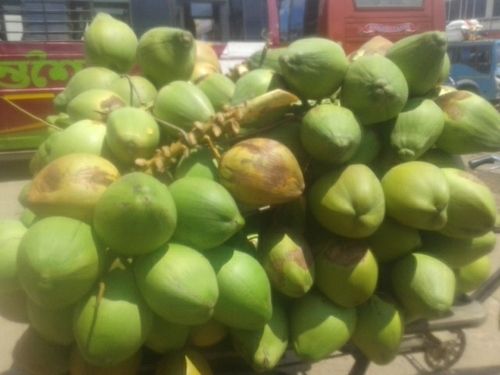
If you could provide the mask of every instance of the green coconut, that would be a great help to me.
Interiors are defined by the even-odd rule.
[[[63,113],[63,111],[65,111],[68,101],[64,92],[65,91],[60,92],[54,96],[53,103],[54,108],[57,113]],[[50,115],[55,117],[52,117],[51,116],[51,120],[54,119],[54,118],[59,115]],[[47,121],[51,123],[53,122],[51,121]]]
[[[174,81],[161,89],[158,93],[153,109],[154,115],[160,119],[174,126],[174,127],[160,123],[163,131],[170,136],[176,136],[180,133],[175,127],[182,129],[184,131],[191,131],[195,122],[206,122],[215,114],[214,109],[210,101],[200,88],[190,82],[178,81]]]
[[[210,101],[215,111],[220,111],[226,106],[230,103],[235,91],[235,86],[234,82],[224,75],[220,73],[214,73],[204,77],[198,82],[197,81],[197,86],[200,88]]]
[[[65,109],[67,104],[76,96],[85,91],[92,89],[108,89],[113,81],[119,78],[119,75],[115,72],[104,67],[90,66],[76,72],[67,83],[63,91],[57,95],[54,101],[57,109],[62,113]]]
[[[84,220],[91,220],[95,205],[109,185],[120,177],[116,167],[107,160],[96,155],[81,153],[71,153],[55,160],[46,165],[34,178],[27,196],[27,205],[38,217],[55,216],[66,216]]]
[[[379,262],[389,262],[401,257],[412,251],[419,249],[422,245],[422,242],[420,234],[418,230],[404,225],[388,217],[387,217],[381,225],[367,240],[374,255]]]
[[[158,353],[165,353],[174,350],[182,349],[186,343],[188,339],[191,327],[184,325],[172,323],[155,314],[152,328],[146,340],[145,345],[149,348]]]
[[[250,138],[236,144],[225,153],[219,163],[219,176],[221,184],[225,186],[239,202],[252,207],[259,207],[269,205],[285,203],[301,196],[305,187],[303,174],[300,167],[292,152],[283,144],[268,138]]]
[[[53,344],[68,345],[72,343],[74,339],[72,327],[74,307],[73,305],[60,309],[55,310],[44,308],[40,306],[28,299],[27,302],[27,310],[29,321],[34,330],[44,339]]]
[[[91,364],[98,366],[113,366],[134,355],[143,345],[153,326],[153,314],[144,301],[137,287],[131,270],[118,267],[110,271],[104,278],[99,287],[94,290],[92,294],[82,300],[76,308],[73,323],[73,330],[78,347],[84,359]]]
[[[357,308],[357,319],[356,328],[352,337],[352,341],[370,361],[380,365],[388,364],[397,356],[404,332],[404,321],[402,315],[393,303],[388,302],[375,295],[365,303]]]
[[[34,176],[46,165],[48,164],[48,154],[49,144],[63,132],[61,131],[55,131],[57,132],[50,133],[46,139],[39,145],[35,153],[30,161],[29,168],[31,175]],[[23,206],[26,205],[22,202]]]
[[[247,60],[246,62],[248,66],[251,70],[262,68],[272,70],[278,73],[281,73],[281,69],[279,60],[282,55],[287,51],[287,48],[284,47],[280,48],[263,49],[253,53]]]
[[[345,240],[334,238],[328,238],[316,247],[315,265],[316,267],[316,285],[320,291],[336,304],[343,307],[349,308],[357,306],[368,300],[374,292],[377,285],[378,275],[378,268],[376,260],[368,246],[362,243],[349,240]]]
[[[17,278],[18,270],[17,260],[19,245],[27,230],[20,220],[4,219],[0,221],[0,295],[6,293],[10,293],[20,289],[20,286]]]
[[[110,367],[106,366],[107,367],[96,366],[89,363],[83,357],[76,346],[75,346],[71,352],[70,359],[70,375],[137,375],[140,371],[142,359],[142,353],[140,350],[136,353],[123,361]]]
[[[290,321],[290,338],[294,351],[300,358],[311,361],[316,361],[325,358],[335,351],[343,347],[350,339],[354,331],[356,323],[356,309],[339,307],[331,302],[321,295],[313,292],[308,294],[294,302],[291,308],[289,317]]]
[[[448,53],[445,53],[445,54],[439,77],[437,83],[438,87],[442,87],[439,85],[443,85],[446,84],[450,75],[451,67],[451,61]]]
[[[457,293],[468,293],[473,291],[482,285],[489,277],[491,273],[492,269],[492,263],[490,257],[486,255],[464,266],[459,268],[456,272],[457,286]]]
[[[287,349],[289,336],[288,318],[284,308],[276,301],[273,305],[273,313],[270,321],[258,330],[231,329],[231,335],[234,347],[251,366],[257,372],[269,371],[276,367]]]
[[[91,89],[83,92],[73,98],[67,105],[67,112],[71,122],[74,122],[85,119],[103,122],[106,120],[108,114],[117,109],[126,105],[125,101],[122,98],[112,91],[108,89]]]
[[[415,161],[411,161],[394,166],[385,174],[381,181],[385,196],[387,213],[391,217],[405,225],[419,229],[430,230],[439,230],[445,226],[447,218],[447,208],[450,197],[450,190],[445,176],[441,169],[427,162]]]
[[[338,105],[328,104],[321,104],[309,110],[303,118],[300,130],[300,137],[303,145],[309,154],[319,161],[336,164],[345,162],[351,158],[357,150],[361,142],[362,134],[360,125],[351,111]]]
[[[350,238],[358,238],[370,236],[383,221],[385,210],[384,195],[380,182],[373,172],[366,166],[361,164],[352,164],[341,170],[330,173],[315,181],[308,195],[312,213],[318,222],[331,232]]]
[[[481,236],[473,238],[453,238],[433,232],[425,232],[423,235],[423,249],[434,257],[438,258],[453,268],[460,268],[480,258],[494,250],[497,239],[494,232],[489,232]]]
[[[48,151],[48,145],[52,142],[54,138],[59,136],[63,131],[55,131],[50,133],[46,139],[39,145],[35,153],[31,159],[29,165],[29,170],[32,176],[34,176],[48,163],[47,159]],[[25,202],[20,204],[26,206]]]
[[[180,160],[176,167],[174,176],[176,180],[184,177],[189,177],[204,178],[215,181],[217,180],[218,172],[216,162],[213,153],[207,148],[203,148],[196,150]]]
[[[124,100],[127,105],[135,107],[142,107],[151,105],[154,101],[157,95],[157,91],[154,85],[144,77],[136,75],[132,75],[130,76],[126,75],[113,80],[109,87],[109,89],[119,95]]]
[[[387,51],[385,56],[396,64],[403,73],[408,83],[409,91],[411,96],[421,96],[432,90],[441,77],[447,48],[447,40],[444,32],[436,31],[431,31],[409,36],[399,40]]]
[[[159,127],[152,115],[145,110],[139,108],[129,107],[123,107],[110,114],[107,121],[106,143],[114,157],[123,163],[132,164],[138,158],[148,158],[152,157],[160,141],[160,132]]]
[[[435,257],[421,253],[412,253],[398,260],[393,266],[391,272],[392,287],[397,298],[404,308],[408,322],[409,321],[420,318],[434,318],[444,314],[450,309],[453,303],[455,294],[456,282],[455,276],[453,270],[447,265]]]
[[[135,61],[136,53],[136,49],[138,45],[137,37],[131,27],[126,23],[114,18],[108,14],[104,13],[98,13],[86,29],[84,35],[84,41],[85,55],[88,65],[94,65],[106,67],[114,71],[121,73],[127,73],[131,68]]]
[[[73,153],[82,153],[91,154],[99,156],[102,154],[106,132],[106,128],[105,124],[99,121],[91,120],[81,120],[74,123],[59,133],[54,138],[54,134],[50,136],[50,141],[47,142],[46,147],[47,154],[46,159],[46,164],[60,157]]]
[[[60,309],[74,304],[90,291],[99,276],[102,264],[102,260],[93,237],[91,227],[86,223],[70,218],[53,216],[38,221],[28,229],[19,246],[17,261],[19,282],[31,300],[43,307],[50,309]]]
[[[268,69],[256,69],[247,73],[237,80],[235,86],[233,95],[231,99],[231,105],[237,105],[264,94],[275,89],[284,88],[282,77],[272,70]]]
[[[436,102],[441,108],[445,114],[445,125],[442,133],[437,141],[437,146],[448,153],[455,154],[466,154],[491,151],[498,151],[500,148],[500,115],[495,107],[485,99],[469,91],[458,90],[448,93],[437,98]]]
[[[216,273],[219,290],[219,297],[215,306],[214,318],[224,324],[232,328],[254,330],[260,328],[272,318],[271,288],[269,280],[263,267],[253,256],[239,249],[238,245],[228,244],[212,250],[206,253],[209,260]]]
[[[450,192],[450,198],[447,210],[447,220],[446,224],[440,231],[441,233],[451,237],[466,238],[481,236],[493,230],[496,219],[496,208],[495,199],[489,187],[478,178],[472,174],[458,169],[448,168],[444,168],[443,171],[449,186]]]
[[[381,55],[367,55],[359,58],[355,61],[351,63],[343,81],[340,98],[342,105],[351,110],[357,117],[360,122],[365,125],[379,123],[390,119],[396,117],[403,108],[408,98],[408,87],[404,75],[395,64],[385,57]]]
[[[173,241],[188,245],[199,250],[206,250],[220,245],[231,237],[244,226],[245,220],[241,215],[235,201],[229,192],[219,183],[203,178],[185,177],[175,181],[169,186],[177,211],[177,225],[173,237]]]
[[[169,240],[174,232],[177,220],[177,211],[171,194],[168,188],[154,177],[141,172],[133,172],[122,177],[109,186],[96,204],[93,220],[93,225],[98,236],[118,254],[129,255],[140,255],[152,252]]]
[[[348,68],[348,61],[341,46],[333,41],[325,38],[312,37],[297,40],[290,44],[280,57],[279,60],[282,73],[286,82],[294,92],[304,99],[321,99],[329,96],[335,93],[340,86]]]
[[[372,129],[366,129],[366,128],[362,131],[360,143],[356,151],[353,155],[348,161],[349,164],[362,164],[369,165],[373,163],[376,159],[380,152],[382,148],[382,143],[380,139],[378,134]]]
[[[269,278],[273,287],[280,292],[290,297],[297,298],[302,296],[308,292],[313,285],[315,272],[313,257],[308,245],[303,237],[298,233],[280,228],[273,228],[262,235],[259,242],[259,251],[261,258],[261,262]]]
[[[146,77],[159,88],[173,81],[180,80],[188,80],[192,73],[195,64],[196,48],[195,40],[190,32],[176,28],[166,27],[156,27],[148,30],[140,38],[137,50],[137,59],[140,66]]]
[[[429,99],[418,99],[410,99],[395,120],[394,126],[391,132],[391,143],[401,160],[406,161],[417,159],[433,146],[443,130],[444,124],[444,114],[438,105],[433,101]]]
[[[213,314],[215,305],[219,296],[219,290],[215,273],[209,262],[201,253],[189,247],[178,244],[170,243],[151,253],[136,259],[134,263],[134,270],[138,286],[147,302],[153,311],[164,319],[177,324],[190,325],[202,324],[210,319]]]

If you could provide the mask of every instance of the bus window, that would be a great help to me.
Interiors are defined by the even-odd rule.
[[[402,8],[409,7],[414,8],[419,7],[419,8],[423,6],[423,0],[354,0],[355,6],[358,8],[370,8],[385,7],[383,8],[394,7]]]
[[[81,40],[86,26],[97,13],[104,12],[126,22],[130,22],[130,4],[129,0],[102,1],[96,0],[8,0],[0,4],[0,12],[3,23],[0,30],[6,30],[5,34],[16,34],[3,38],[12,41],[62,41]],[[9,33],[8,30],[16,30]]]

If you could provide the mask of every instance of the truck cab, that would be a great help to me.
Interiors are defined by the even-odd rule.
[[[500,40],[472,40],[470,41],[450,42],[448,46],[448,53],[450,58],[451,66],[450,76],[457,88],[461,90],[467,90],[480,95],[490,101],[498,101],[500,98]]]

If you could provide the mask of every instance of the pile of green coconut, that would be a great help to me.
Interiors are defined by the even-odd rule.
[[[28,322],[30,327],[15,348],[15,366],[31,374],[137,374],[142,367],[157,375],[205,375],[215,373],[218,365],[204,354],[230,350],[257,373],[274,369],[288,350],[306,362],[319,361],[352,344],[375,364],[386,364],[396,358],[407,324],[448,315],[455,302],[481,285],[491,273],[489,254],[494,248],[497,214],[493,192],[461,163],[460,154],[500,151],[500,116],[491,104],[474,93],[441,87],[450,72],[446,38],[442,32],[425,32],[393,43],[377,36],[348,57],[339,43],[318,37],[299,39],[285,48],[262,50],[224,76],[213,48],[183,30],[161,26],[147,31],[138,39],[127,24],[99,13],[87,29],[84,42],[87,67],[75,74],[54,101],[57,112],[47,120],[52,131],[30,162],[32,179],[18,195],[25,210],[21,217],[0,220],[0,313],[9,319]]]

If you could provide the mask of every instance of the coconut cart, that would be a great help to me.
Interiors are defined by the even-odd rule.
[[[417,97],[434,91],[447,74],[445,60],[446,41],[441,32],[429,32],[394,44],[386,57],[376,54],[349,62],[341,47],[330,40],[302,39],[289,46],[279,60],[286,87],[275,70],[254,69],[232,83],[220,73],[214,77],[218,95],[227,82],[232,91],[221,96],[203,93],[203,82],[189,83],[198,49],[192,35],[180,30],[161,28],[144,33],[133,49],[145,75],[155,82],[150,99],[145,101],[130,77],[92,66],[78,72],[54,101],[61,111],[50,125],[65,124],[40,147],[29,165],[34,178],[18,199],[33,211],[28,223],[14,222],[20,233],[6,287],[28,294],[26,309],[33,333],[60,357],[63,371],[51,371],[48,375],[87,374],[89,366],[105,372],[114,367],[120,375],[141,373],[172,375],[171,366],[187,369],[198,357],[207,371],[197,370],[195,374],[243,374],[255,371],[307,372],[310,363],[338,353],[356,358],[351,374],[364,374],[370,362],[389,363],[396,355],[425,351],[428,364],[435,368],[449,367],[460,357],[465,345],[463,330],[480,324],[486,318],[480,303],[492,290],[456,302],[456,271],[469,263],[462,259],[458,265],[455,243],[465,238],[465,257],[484,255],[483,250],[470,253],[472,239],[488,237],[488,252],[494,247],[495,204],[491,191],[454,162],[453,156],[500,148],[498,112],[481,97],[459,90],[431,99]],[[123,29],[129,26],[105,16],[97,16],[85,40],[90,50],[105,51],[99,44],[116,42],[103,37],[113,28]],[[105,81],[124,83],[125,93],[85,86],[104,72]],[[193,332],[209,325],[221,328],[201,345],[193,340]],[[194,161],[205,156],[208,178],[193,173],[188,159]],[[100,132],[97,147],[85,144],[80,132],[93,134],[96,121]],[[93,65],[108,66],[107,53],[98,55]],[[267,82],[259,92],[247,89],[262,80]],[[446,120],[464,113],[458,124],[445,124]],[[182,52],[165,53],[162,42]],[[420,56],[426,72],[413,63]],[[403,311],[413,324],[405,329]],[[134,63],[119,51],[119,61]],[[447,237],[444,247],[433,236]],[[458,136],[448,128],[460,125]],[[46,355],[42,364],[56,363]],[[441,339],[441,333],[449,333],[451,340]],[[471,195],[473,203],[461,209]],[[92,29],[99,35],[92,44]],[[126,67],[110,66],[121,73]],[[202,347],[190,358],[194,346]]]

